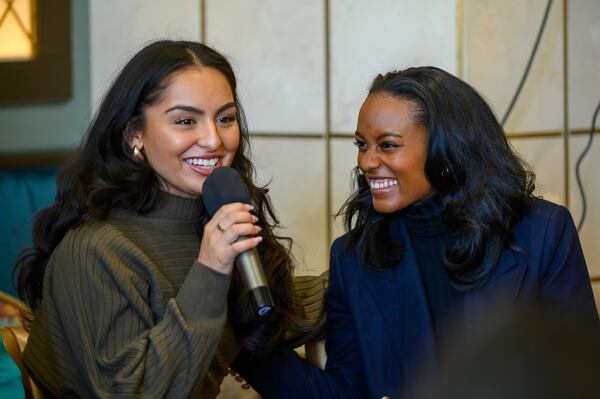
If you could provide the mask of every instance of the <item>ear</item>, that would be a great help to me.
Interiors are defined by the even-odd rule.
[[[136,145],[139,150],[143,150],[143,145],[141,137],[141,134],[137,133],[136,133],[128,137],[128,143],[129,147],[133,149]]]
[[[142,131],[137,123],[131,121],[126,124],[124,135],[125,135],[125,139],[129,147],[133,149],[136,145],[140,151],[143,149]]]

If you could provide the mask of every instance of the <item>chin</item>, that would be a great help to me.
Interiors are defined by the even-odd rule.
[[[407,204],[390,203],[386,203],[381,201],[373,201],[373,206],[376,211],[380,213],[386,214],[393,213],[402,209],[408,206]]]

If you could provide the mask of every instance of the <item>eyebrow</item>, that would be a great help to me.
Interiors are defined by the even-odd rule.
[[[174,111],[182,111],[191,112],[196,114],[203,115],[205,112],[201,109],[192,106],[180,104],[178,104],[166,110],[165,113],[168,113]],[[216,113],[218,114],[228,109],[236,106],[235,102],[231,102],[227,103],[222,106],[218,109]]]
[[[397,138],[402,138],[403,136],[399,134],[390,132],[384,132],[377,137],[377,140],[388,137]],[[354,135],[360,138],[363,138],[362,134],[360,132],[356,131]]]

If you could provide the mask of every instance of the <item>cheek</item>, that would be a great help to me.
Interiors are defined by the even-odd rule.
[[[412,192],[416,192],[418,193],[429,190],[431,186],[426,177],[424,167],[424,162],[419,159],[414,159],[410,160],[405,159],[399,160],[392,166],[394,175],[400,182],[400,188],[404,193]]]
[[[163,130],[157,130],[146,136],[145,145],[156,157],[163,158],[178,154],[184,151],[191,144],[185,142],[185,138],[175,132]]]
[[[362,164],[363,163],[364,155],[362,152],[358,151],[357,156],[357,164],[360,170],[364,172],[365,169]]]
[[[238,149],[240,141],[240,136],[239,129],[236,129],[235,131],[225,135],[222,139],[223,141],[223,145],[225,149],[229,154],[232,159]]]

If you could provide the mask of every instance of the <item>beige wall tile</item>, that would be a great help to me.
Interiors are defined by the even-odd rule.
[[[562,139],[558,138],[534,138],[530,139],[519,139],[511,140],[511,144],[521,156],[533,169],[536,174],[536,189],[535,194],[543,196],[546,199],[555,203],[564,204],[564,187],[563,182],[564,178],[563,159],[563,152]]]
[[[593,282],[592,285],[593,290],[596,303],[596,306],[600,314],[600,282]]]
[[[594,275],[600,275],[600,247],[599,243],[600,231],[600,181],[599,177],[600,169],[600,146],[598,142],[598,133],[594,144],[581,165],[581,175],[582,181],[586,195],[587,207],[587,215],[580,236],[584,252],[590,273]],[[575,136],[571,138],[570,144],[571,178],[570,182],[571,186],[571,199],[570,208],[576,224],[577,225],[581,217],[582,207],[581,197],[577,187],[575,176],[575,165],[576,159],[582,151],[588,140],[588,136]]]
[[[464,79],[481,92],[491,104],[499,118],[503,116],[518,86],[534,43],[547,0],[533,0],[529,1],[515,0],[498,1],[494,0],[463,0],[463,28]],[[506,130],[512,132],[540,131],[557,130],[562,128],[562,17],[561,2],[554,2],[549,17],[542,41],[528,79],[507,123]]]
[[[574,0],[569,2],[569,76],[570,102],[569,107],[571,128],[590,130],[593,113],[600,100],[600,75],[597,70],[600,59],[600,2],[593,0]],[[581,166],[581,176],[587,200],[587,216],[580,235],[584,252],[590,273],[596,276],[600,275],[600,247],[597,240],[600,235],[600,211],[598,207],[600,203],[600,180],[598,176],[600,169],[600,148],[597,132],[591,148]],[[588,136],[571,136],[570,145],[570,196],[572,213],[577,224],[581,218],[582,206],[581,197],[575,178],[575,165],[578,158],[588,141]],[[596,128],[600,127],[600,119],[598,119]]]
[[[580,128],[589,129],[594,109],[600,100],[600,77],[598,66],[600,62],[600,0],[570,0],[569,5],[569,58],[570,124],[572,128]]]
[[[270,181],[270,195],[275,208],[285,229],[282,234],[294,238],[294,253],[298,261],[297,274],[315,274],[327,269],[329,247],[326,235],[326,223],[324,165],[324,147],[321,139],[305,140],[274,138],[254,138],[252,142],[253,160],[258,172],[258,180],[262,185]]]
[[[324,101],[325,73],[324,55],[323,2],[319,0],[306,0],[299,3],[293,0],[206,0],[206,40],[229,55],[238,73],[241,96],[246,108],[251,130],[282,133],[291,132],[313,132],[322,133],[325,129]]]
[[[353,187],[352,171],[357,164],[357,150],[353,143],[353,137],[346,138],[332,139],[330,148],[331,152],[331,195],[332,211],[336,213],[353,192]],[[342,217],[336,219],[332,229],[332,241],[345,233],[343,223]]]
[[[200,40],[200,2],[196,0],[161,0],[150,3],[143,0],[90,0],[90,19],[91,103],[94,109],[119,69],[140,49],[150,41],[167,38],[173,39]]]
[[[367,93],[369,84],[377,74],[386,72],[392,69],[402,69],[410,66],[433,65],[447,70],[452,73],[456,73],[456,7],[454,1],[441,0],[415,1],[381,0],[330,0],[331,60],[331,96],[332,130],[338,132],[354,132],[359,107]]]

